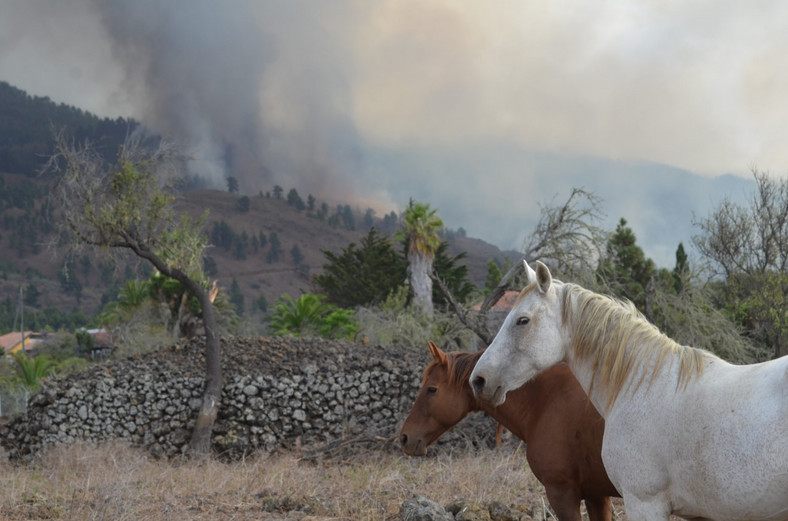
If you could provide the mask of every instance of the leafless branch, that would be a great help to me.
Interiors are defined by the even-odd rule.
[[[607,235],[597,223],[603,215],[600,209],[601,199],[592,193],[580,188],[574,188],[562,206],[541,206],[541,216],[533,232],[523,246],[524,259],[541,260],[552,265],[557,271],[563,274],[577,276],[594,270],[607,240]]]
[[[481,339],[485,346],[489,345],[493,341],[493,336],[484,324],[483,319],[486,315],[486,310],[482,310],[475,319],[470,318],[463,308],[457,301],[449,289],[436,273],[433,271],[430,275],[431,280],[436,284],[441,292],[450,304],[455,313],[462,324],[473,332]]]

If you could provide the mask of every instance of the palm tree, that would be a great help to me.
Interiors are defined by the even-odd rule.
[[[332,310],[323,303],[324,296],[306,293],[295,299],[286,294],[281,295],[270,318],[270,326],[275,335],[307,336],[316,334],[323,319]]]
[[[132,310],[140,307],[151,295],[151,283],[148,281],[130,280],[126,280],[124,287],[119,290],[119,307],[126,310]]]
[[[430,208],[429,204],[418,203],[411,199],[402,221],[402,227],[397,233],[396,237],[405,242],[407,250],[408,265],[408,276],[413,298],[414,305],[430,317],[433,311],[432,296],[432,282],[430,275],[433,269],[433,261],[440,244],[440,238],[437,233],[443,226],[443,222],[436,214],[437,210]]]
[[[28,358],[24,353],[19,352],[12,354],[19,377],[24,386],[30,389],[37,389],[41,381],[52,374],[55,370],[56,366],[55,362],[46,356],[40,355],[33,358]]]

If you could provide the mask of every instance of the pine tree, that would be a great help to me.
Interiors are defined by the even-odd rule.
[[[406,280],[407,263],[403,256],[399,255],[387,237],[380,235],[373,227],[358,245],[351,243],[338,254],[326,250],[322,251],[328,262],[323,265],[323,273],[312,277],[315,283],[327,297],[328,302],[344,308],[351,308],[370,304],[383,300]]]
[[[636,244],[636,237],[632,229],[628,227],[625,219],[621,218],[615,232],[608,241],[606,252],[606,258],[602,261],[598,273],[602,280],[617,296],[625,298],[633,302],[641,311],[645,311],[646,305],[646,290],[652,278],[656,273],[655,265],[653,261],[645,256],[644,251]]]

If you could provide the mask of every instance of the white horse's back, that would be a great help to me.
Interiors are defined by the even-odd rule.
[[[701,377],[682,390],[676,391],[672,400],[664,400],[676,383],[670,379],[663,393],[656,392],[660,386],[659,381],[633,395],[631,400],[618,401],[608,414],[603,457],[614,484],[623,488],[660,489],[666,492],[674,514],[689,518],[701,517],[719,520],[788,520],[788,357],[774,361],[746,366],[734,366],[720,360],[711,361]],[[706,498],[703,504],[698,504],[697,497]]]

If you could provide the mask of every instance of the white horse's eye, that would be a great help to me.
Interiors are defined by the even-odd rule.
[[[516,325],[526,325],[530,322],[530,318],[526,316],[520,316],[516,321]]]

